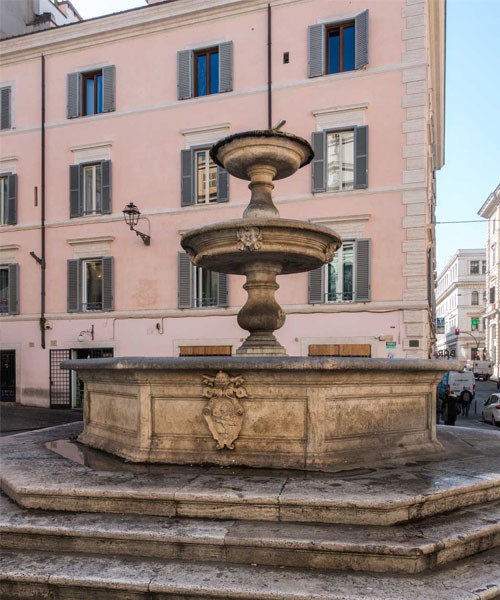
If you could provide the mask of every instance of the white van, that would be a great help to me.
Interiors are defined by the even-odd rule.
[[[473,399],[475,395],[475,381],[474,374],[470,371],[465,370],[460,372],[450,371],[443,376],[438,388],[439,398],[443,397],[447,387],[450,386],[450,389],[458,398],[465,387],[472,395]]]
[[[467,362],[466,370],[473,372],[474,376],[476,380],[480,379],[487,380],[490,378],[493,372],[493,366],[491,361],[481,360],[471,360]]]

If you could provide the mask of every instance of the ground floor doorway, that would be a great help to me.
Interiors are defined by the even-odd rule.
[[[16,402],[16,350],[0,350],[0,401]]]
[[[75,359],[104,358],[113,357],[113,348],[78,348],[80,349],[54,350],[50,350],[50,408],[70,408],[79,409],[83,408],[84,388],[83,382],[75,371],[65,370],[61,369],[61,364],[64,360]]]

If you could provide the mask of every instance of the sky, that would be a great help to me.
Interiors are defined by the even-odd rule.
[[[500,36],[498,32],[500,24],[500,0],[447,0],[446,71],[445,165],[437,175],[437,209],[436,213],[437,267],[439,273],[457,249],[486,247],[486,221],[477,215],[478,211],[489,195],[500,183]],[[84,19],[147,5],[146,0],[72,0],[73,4]],[[368,0],[372,2],[388,2],[392,0]],[[449,223],[453,221],[477,221],[465,223]]]

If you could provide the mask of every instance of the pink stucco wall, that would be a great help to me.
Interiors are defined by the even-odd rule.
[[[206,223],[240,217],[250,196],[245,182],[230,178],[230,200],[227,204],[180,208],[180,150],[186,148],[186,138],[181,131],[228,123],[227,133],[267,127],[267,11],[256,2],[252,8],[227,17],[219,11],[206,18],[172,27],[167,17],[155,29],[134,27],[126,40],[98,33],[116,17],[70,26],[87,28],[87,37],[73,42],[66,36],[67,28],[7,42],[16,50],[2,66],[0,82],[14,82],[14,129],[1,133],[1,159],[14,158],[19,181],[18,226],[0,226],[0,248],[16,244],[15,260],[20,266],[20,316],[0,317],[0,348],[17,348],[18,400],[28,404],[48,404],[48,350],[88,347],[113,347],[116,355],[175,355],[183,341],[216,344],[221,340],[237,346],[245,334],[236,323],[237,308],[246,301],[241,277],[229,277],[229,309],[177,310],[177,255],[181,231]],[[402,306],[405,287],[402,247],[407,235],[402,223],[407,213],[402,197],[404,107],[401,68],[404,0],[384,2],[314,0],[282,3],[273,8],[273,121],[287,120],[285,129],[309,140],[318,123],[314,110],[362,105],[364,123],[369,126],[369,189],[340,193],[311,194],[310,166],[289,179],[276,183],[275,198],[282,217],[298,219],[333,219],[366,214],[363,237],[372,239],[371,302],[355,310],[317,309],[307,302],[307,274],[279,278],[278,299],[288,313],[287,323],[277,335],[292,355],[307,353],[307,343],[335,342],[372,343],[372,356],[387,356],[384,335],[398,341],[394,356],[404,356],[401,308],[382,311],[383,303]],[[362,71],[307,79],[307,25],[354,13],[370,8],[369,65]],[[110,253],[115,258],[115,312],[103,314],[66,314],[66,261],[74,257],[74,249],[67,240],[111,236]],[[178,101],[176,86],[176,51],[225,41],[234,41],[234,92]],[[112,215],[69,219],[69,165],[74,164],[74,148],[108,142],[112,168]],[[116,65],[116,110],[110,113],[68,120],[66,116],[66,74],[105,64]],[[40,252],[40,53],[44,52],[46,68],[46,197],[47,244],[46,349],[39,347],[40,269],[28,252]],[[152,236],[151,247],[147,247],[124,225],[121,211],[128,202],[135,202],[149,222],[141,221],[139,228]],[[95,341],[76,342],[79,331],[95,326]],[[168,11],[165,5],[152,5],[143,11]],[[289,52],[290,64],[283,64],[283,52]],[[38,187],[38,206],[34,205],[34,187]]]

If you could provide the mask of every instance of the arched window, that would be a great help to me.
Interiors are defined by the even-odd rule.
[[[473,291],[471,295],[471,304],[474,305],[479,305],[479,292],[477,291]]]

